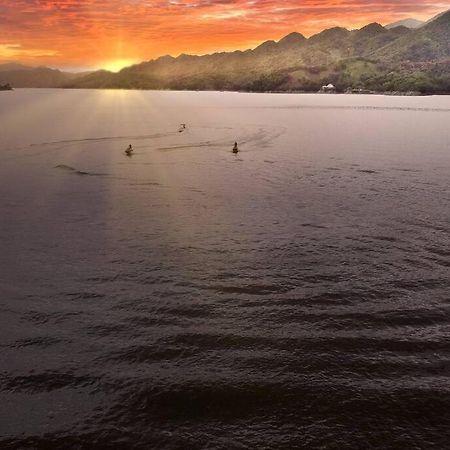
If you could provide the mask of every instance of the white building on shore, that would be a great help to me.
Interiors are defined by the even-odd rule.
[[[334,85],[330,83],[328,85],[322,86],[320,92],[325,93],[335,93],[336,91],[336,89]]]

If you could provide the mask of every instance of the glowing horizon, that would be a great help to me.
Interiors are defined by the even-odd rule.
[[[339,26],[354,30],[372,22],[384,24],[407,18],[425,20],[449,8],[449,4],[439,0],[424,0],[420,2],[409,0],[221,0],[0,0],[0,59],[34,65],[45,65],[64,69],[75,68],[82,70],[104,69],[115,71],[127,66],[168,54],[176,56],[182,53],[200,54],[253,48],[268,39],[278,40],[290,32],[297,31],[308,37],[327,28]]]

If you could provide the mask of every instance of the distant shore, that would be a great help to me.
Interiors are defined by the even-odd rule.
[[[166,92],[208,92],[231,93],[264,94],[309,94],[307,95],[315,94],[323,96],[346,95],[356,96],[361,95],[386,96],[413,97],[420,97],[441,95],[445,96],[450,94],[448,91],[438,92],[400,91],[377,91],[361,90],[360,92],[345,90],[347,91],[324,92],[316,91],[294,90],[288,91],[284,90],[280,91],[276,90],[259,91],[249,90],[193,90],[187,89],[183,90],[179,89],[149,89],[127,88],[114,88],[110,87],[106,88],[57,87],[22,87],[3,89],[0,85],[0,91],[11,91],[15,89],[49,89],[72,90],[100,90],[123,91],[143,91]]]
[[[8,84],[0,84],[0,91],[12,91],[13,89],[11,85],[7,83]]]

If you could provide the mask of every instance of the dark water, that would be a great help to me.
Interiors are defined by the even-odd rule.
[[[314,96],[201,93],[21,90],[0,94],[0,339],[0,449],[450,449],[450,98],[401,98],[357,96]],[[137,149],[130,159],[122,153],[130,142]],[[242,149],[237,157],[230,152],[235,139]],[[177,133],[179,122],[188,123],[186,132]]]

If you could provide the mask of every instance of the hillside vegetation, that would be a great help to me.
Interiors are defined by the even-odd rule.
[[[450,10],[425,25],[415,29],[399,26],[388,29],[374,22],[358,30],[350,31],[343,28],[328,29],[307,39],[299,33],[292,33],[277,42],[268,40],[253,50],[218,53],[204,56],[181,55],[177,58],[166,56],[126,68],[118,73],[100,71],[81,76],[76,76],[48,69],[37,69],[34,87],[107,88],[196,90],[291,91],[318,91],[323,84],[333,83],[339,92],[349,89],[367,89],[377,91],[417,91],[425,93],[450,93]],[[29,70],[4,71],[0,70],[0,83],[10,83],[16,86],[33,86],[32,75]]]

